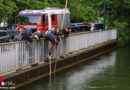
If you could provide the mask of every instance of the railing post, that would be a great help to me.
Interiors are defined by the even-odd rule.
[[[44,45],[44,60],[48,58],[49,51],[48,48],[48,42],[49,41],[45,40]]]
[[[16,69],[18,69],[19,65],[19,43],[15,43],[16,47]]]
[[[64,39],[61,39],[61,41],[59,47],[59,55],[61,56],[65,54],[64,52],[66,48],[64,43]]]
[[[44,45],[45,39],[42,39],[41,42],[41,56],[40,57],[42,58],[40,58],[43,63],[44,61],[44,53],[45,49],[44,51]]]
[[[117,30],[114,30],[115,34],[114,40],[115,39],[117,39]]]
[[[2,62],[2,58],[1,60],[2,52],[1,54],[2,50],[2,46],[0,46],[0,73],[2,73],[2,64],[1,66]]]

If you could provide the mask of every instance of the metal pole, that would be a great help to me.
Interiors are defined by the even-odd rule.
[[[108,29],[109,19],[108,21],[109,17],[108,19],[109,12],[107,10],[107,27]]]
[[[106,0],[104,0],[104,24],[103,27],[105,31],[106,19]]]

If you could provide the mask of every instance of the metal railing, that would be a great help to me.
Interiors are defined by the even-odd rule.
[[[0,44],[0,75],[11,71],[16,71],[16,69],[21,68],[28,67],[26,66],[31,66],[33,64],[40,63],[44,63],[44,60],[48,58],[48,41],[44,39],[43,39],[39,41],[34,40],[31,44],[25,41],[15,42]],[[117,31],[115,30],[107,30],[105,31],[89,32],[75,33],[71,35],[70,36],[68,39],[62,39],[60,43],[59,54],[59,56],[63,56],[61,55],[66,54],[76,51],[77,51],[81,49],[87,48],[94,45],[109,41],[110,40],[115,40],[117,37]],[[52,55],[53,60],[56,56],[56,49],[53,45],[52,54]]]

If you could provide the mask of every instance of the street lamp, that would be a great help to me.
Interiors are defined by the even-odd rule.
[[[104,0],[104,21],[103,28],[105,31],[106,21],[106,0]]]

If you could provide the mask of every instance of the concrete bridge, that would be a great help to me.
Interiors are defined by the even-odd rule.
[[[44,60],[47,59],[48,55],[48,41],[47,41],[44,39],[43,39],[39,41],[34,40],[31,45],[28,42],[24,41],[16,42],[12,42],[8,43],[0,44],[0,76],[5,76],[6,79],[6,76],[11,74],[12,73],[16,73],[19,68],[25,69],[27,68],[31,68],[35,65],[39,66],[43,64],[45,64]],[[74,53],[79,53],[90,48],[93,48],[98,45],[102,45],[105,43],[114,41],[115,42],[116,42],[117,36],[117,32],[114,28],[113,30],[97,31],[93,32],[78,32],[71,35],[70,36],[68,39],[62,39],[60,45],[59,53],[58,56],[69,55],[64,58],[66,58]],[[52,58],[55,59],[56,57],[56,50],[54,46],[53,49]]]

